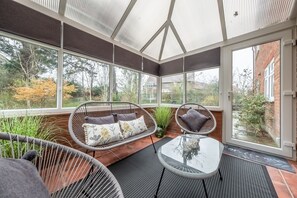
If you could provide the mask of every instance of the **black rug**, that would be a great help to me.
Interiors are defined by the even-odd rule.
[[[290,172],[295,173],[295,171],[292,167],[288,162],[287,160],[282,158],[261,153],[238,147],[229,145],[223,145],[225,146],[224,151],[225,154],[232,155],[239,158],[251,161],[257,163],[274,167],[280,169],[285,170]]]
[[[230,198],[255,198],[260,197],[262,198],[277,197],[276,193],[269,176],[266,167],[258,164],[253,163],[230,156],[226,155],[223,155],[220,168],[223,177],[223,181],[220,181],[218,174],[205,180],[205,182],[209,197]],[[157,156],[154,152],[152,146],[146,148],[124,159],[108,167],[118,180],[122,188],[125,198],[139,198],[154,197],[163,167],[159,162]],[[165,172],[159,192],[158,197],[179,198],[205,197],[202,181],[180,177],[166,170]],[[155,144],[157,148],[170,140],[170,138],[166,138]]]

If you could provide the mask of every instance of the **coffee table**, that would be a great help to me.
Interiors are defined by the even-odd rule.
[[[162,146],[158,150],[157,155],[161,164],[165,167],[163,168],[155,196],[157,198],[158,193],[162,180],[165,169],[166,169],[177,175],[188,178],[197,179],[201,179],[202,181],[206,197],[208,196],[204,180],[205,179],[215,175],[218,171],[220,176],[220,180],[222,180],[222,176],[219,167],[224,147],[222,143],[212,138],[205,136],[189,134],[185,134],[177,137]]]

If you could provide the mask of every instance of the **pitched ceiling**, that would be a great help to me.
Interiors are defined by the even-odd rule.
[[[119,0],[30,0],[74,21],[94,30],[100,34],[105,36],[115,41],[146,55],[157,61],[162,61],[180,55],[235,37],[288,20],[294,6],[295,0],[206,0]]]

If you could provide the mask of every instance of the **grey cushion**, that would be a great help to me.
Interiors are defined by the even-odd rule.
[[[86,116],[85,119],[87,123],[94,124],[102,125],[103,124],[110,124],[115,123],[114,116],[112,115],[108,115],[110,116],[96,117],[92,117]]]
[[[199,131],[203,126],[206,122],[206,121],[210,119],[210,117],[206,117],[206,116],[193,109],[189,109],[185,115],[180,116],[181,120],[186,123],[186,124],[191,130],[192,131],[199,132]]]
[[[117,119],[123,121],[129,121],[134,120],[138,117],[136,117],[136,113],[128,113],[126,114],[117,114]]]
[[[49,193],[42,180],[36,168],[30,161],[23,159],[12,159],[0,158],[0,197],[3,198],[46,198],[50,197]]]

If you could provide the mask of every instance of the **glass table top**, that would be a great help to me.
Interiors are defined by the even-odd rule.
[[[181,176],[192,178],[206,178],[211,176],[215,174],[219,167],[220,162],[224,147],[222,143],[212,138],[204,136],[198,135],[187,134],[179,136],[160,147],[158,151],[158,157],[161,163],[165,168],[174,173]]]

